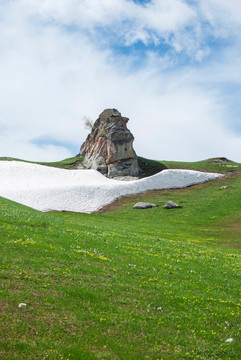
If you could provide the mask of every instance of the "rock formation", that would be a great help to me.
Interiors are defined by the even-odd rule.
[[[133,148],[134,135],[128,130],[126,125],[129,119],[121,116],[121,113],[115,109],[105,109],[99,116],[99,117],[95,122],[91,131],[86,140],[82,145],[80,149],[80,156],[84,156],[84,160],[83,164],[87,168],[95,169],[99,171],[103,174],[109,177],[126,176],[138,176],[139,170],[136,153]]]

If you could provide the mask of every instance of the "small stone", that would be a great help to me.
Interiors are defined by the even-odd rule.
[[[164,207],[166,209],[180,208],[180,206],[172,201],[168,201]]]
[[[229,343],[230,343],[234,341],[234,339],[233,338],[229,338],[224,342]]]
[[[140,203],[136,203],[133,208],[136,209],[146,209],[156,207],[156,205],[151,203],[139,202]]]
[[[26,303],[21,303],[17,306],[20,308],[25,309],[27,305]]]

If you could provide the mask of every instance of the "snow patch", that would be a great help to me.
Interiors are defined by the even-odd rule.
[[[212,173],[207,173],[189,170],[164,170],[157,174],[144,179],[125,182],[120,180],[108,179],[97,171],[93,170],[71,170],[61,169],[34,164],[14,161],[0,161],[0,196],[41,211],[59,210],[89,213],[98,210],[121,196],[140,193],[150,190],[156,190],[178,188],[184,188],[191,185],[198,184],[213,180],[223,175]]]

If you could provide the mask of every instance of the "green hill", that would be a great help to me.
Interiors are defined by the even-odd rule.
[[[205,359],[212,360],[241,358],[240,323],[240,300],[241,188],[240,164],[223,161],[216,163],[211,159],[200,163],[173,163],[161,161],[167,168],[180,167],[206,171],[219,171],[219,167],[226,175],[218,180],[180,190],[153,191],[120,199],[96,214],[83,214],[60,212],[42,213],[0,197],[0,251],[1,255],[0,274],[1,283],[0,298],[1,325],[0,330],[0,359],[76,359],[156,359]],[[133,205],[138,201],[149,201],[161,206],[146,210],[134,210]],[[183,208],[167,210],[162,207],[170,199],[180,204]],[[147,173],[158,167],[158,162],[149,162],[142,158]],[[75,159],[64,161],[67,167],[74,166]],[[18,308],[19,303],[27,303],[26,309]]]
[[[23,162],[32,163],[49,166],[51,167],[55,167],[69,169],[75,169],[80,165],[82,164],[83,158],[84,157],[75,156],[77,157],[68,158],[61,161],[51,162],[37,162],[19,159],[18,158],[4,157],[0,157],[0,161],[19,161]]]
[[[152,160],[142,157],[138,156],[138,163],[140,170],[140,177],[145,177],[153,175],[165,169],[183,169],[196,170],[210,172],[219,172],[224,173],[236,171],[241,169],[241,164],[227,159],[223,157],[218,158],[214,158],[196,162],[188,162],[162,161]],[[54,167],[69,169],[76,169],[82,166],[83,161],[84,157],[76,156],[74,157],[65,159],[60,161],[50,162],[36,162],[14,158],[8,157],[0,157],[0,161],[19,161],[38,164],[43,165]]]

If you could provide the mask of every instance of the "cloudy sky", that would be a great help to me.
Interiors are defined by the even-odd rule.
[[[62,0],[0,0],[0,156],[9,156],[42,161],[60,160],[77,154],[88,133],[84,126],[84,117],[95,121],[104,108],[116,108],[125,116],[130,118],[128,125],[135,137],[134,147],[139,156],[162,160],[196,161],[217,156],[224,156],[241,163],[241,0]]]

